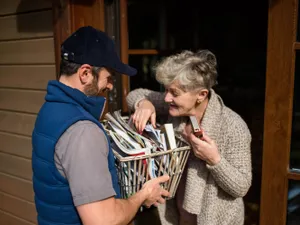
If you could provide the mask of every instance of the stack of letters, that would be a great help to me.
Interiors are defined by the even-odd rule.
[[[138,134],[131,119],[121,116],[121,111],[116,111],[112,113],[107,113],[105,116],[106,121],[104,123],[106,130],[111,138],[116,147],[121,151],[123,156],[131,156],[138,155],[149,154],[153,153],[157,151],[164,151],[176,148],[176,142],[173,128],[173,124],[165,124],[162,126],[158,125],[158,129],[154,129],[151,124],[147,124],[142,134]]]

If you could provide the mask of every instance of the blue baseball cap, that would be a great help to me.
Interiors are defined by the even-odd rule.
[[[122,63],[116,51],[114,42],[107,34],[90,26],[86,26],[80,28],[76,31],[62,43],[61,48],[61,57],[66,60],[72,62],[79,64],[88,64],[92,66],[101,67],[105,67],[110,68],[116,71],[116,72],[130,76],[136,75],[137,71],[136,69],[126,64]]]

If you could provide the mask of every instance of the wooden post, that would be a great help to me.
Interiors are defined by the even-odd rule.
[[[121,52],[120,50],[121,59],[123,63],[128,63],[128,30],[127,11],[127,0],[120,0],[120,46]],[[128,76],[124,75],[122,75],[122,111],[124,112],[128,112],[128,107],[126,101],[126,96],[128,95],[129,91],[129,80]]]
[[[294,80],[294,65],[295,53],[293,49],[293,45],[295,41],[296,19],[297,12],[296,8],[298,0],[271,0],[269,7],[268,34],[267,61],[266,86],[264,129],[263,161],[262,176],[260,222],[261,225],[286,225],[287,206],[288,172],[292,119],[293,94]]]
[[[55,59],[56,65],[57,79],[58,79],[60,67],[61,54],[60,49],[61,44],[73,31],[71,27],[70,7],[69,0],[66,0],[62,2],[57,1],[53,2],[53,21],[54,35]]]

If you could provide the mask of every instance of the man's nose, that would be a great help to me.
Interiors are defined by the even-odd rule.
[[[107,88],[108,89],[111,91],[113,88],[113,84],[112,83],[108,83]]]

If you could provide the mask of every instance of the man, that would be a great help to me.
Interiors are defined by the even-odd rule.
[[[99,225],[128,224],[133,218],[139,208],[143,204],[149,207],[154,204],[165,203],[163,197],[170,195],[167,191],[161,188],[160,183],[166,182],[169,178],[165,176],[147,182],[139,192],[126,200],[117,199],[120,195],[113,155],[105,133],[99,121],[105,105],[105,98],[98,96],[100,93],[113,89],[112,76],[113,71],[131,76],[136,74],[136,70],[122,63],[115,52],[113,41],[104,33],[91,27],[81,27],[62,44],[62,58],[59,81],[50,81],[47,88],[46,101],[38,114],[32,137],[33,152],[32,156],[33,180],[36,207],[38,214],[38,221],[39,225],[72,224]]]

